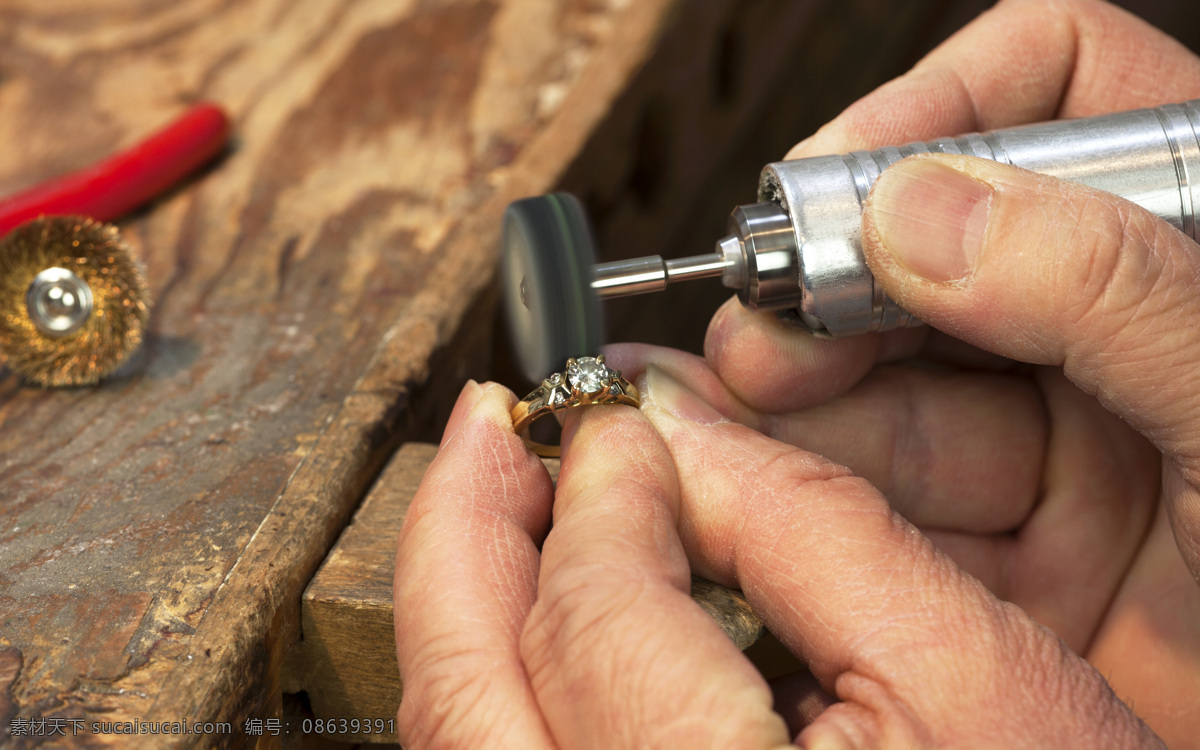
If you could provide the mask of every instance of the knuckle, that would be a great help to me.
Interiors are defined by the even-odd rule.
[[[1181,236],[1163,222],[1132,204],[1107,196],[1091,193],[1079,209],[1067,246],[1072,252],[1054,254],[1051,292],[1054,299],[1063,301],[1060,323],[1069,335],[1065,340],[1092,342],[1107,340],[1120,333],[1139,335],[1162,310],[1175,279],[1169,259],[1177,251]]]
[[[1015,696],[1025,704],[1025,710],[1029,716],[1070,717],[1066,723],[1059,725],[1063,737],[1120,739],[1136,747],[1147,738],[1148,729],[1115,694],[1100,673],[1072,650],[1064,641],[1046,628],[1039,625],[1015,605],[997,602],[998,644],[986,685],[992,694],[986,698],[1011,704]]]
[[[836,513],[839,506],[852,505],[864,508],[859,498],[868,497],[867,503],[886,508],[886,502],[867,480],[853,475],[850,470],[825,458],[787,445],[770,456],[747,455],[743,466],[732,470],[742,475],[735,478],[735,485],[746,489],[746,511],[736,523],[734,553],[739,568],[760,567],[748,562],[765,554],[769,557],[789,554],[797,543],[796,537],[819,525],[837,526],[829,513]]]
[[[645,416],[638,409],[598,409],[591,408],[582,410],[580,433],[588,439],[589,446],[606,453],[626,454],[639,450],[644,446],[657,444],[660,440],[658,434]]]
[[[881,543],[893,537],[899,523],[903,527],[908,525],[893,512],[886,500],[868,480],[851,474],[848,469],[829,463],[830,469],[815,477],[809,465],[808,456],[796,451],[792,454],[776,456],[760,467],[761,482],[743,519],[735,547],[741,570],[762,569],[770,575],[780,572],[769,561],[793,558],[797,549],[808,547],[813,537],[826,533],[837,534],[847,525],[847,516],[853,516],[853,523],[860,529],[871,525],[879,530]]]
[[[432,643],[422,650],[423,659],[406,671],[404,696],[397,715],[399,736],[404,747],[476,747],[480,745],[471,738],[477,728],[491,725],[488,705],[493,689],[491,673],[486,670],[461,668],[464,663],[474,663],[478,654],[473,650]]]
[[[623,469],[628,473],[618,476],[609,475],[582,477],[577,473],[560,482],[566,490],[559,493],[556,523],[572,525],[585,524],[618,512],[623,516],[644,521],[655,521],[665,514],[674,520],[672,493],[654,468],[630,462]],[[612,539],[613,542],[624,543],[625,539]]]
[[[1137,250],[1122,251],[1128,223],[1121,211],[1107,200],[1091,195],[1082,206],[1067,242],[1073,251],[1054,255],[1053,298],[1064,302],[1062,322],[1072,328],[1092,329],[1102,321],[1110,321],[1131,301],[1122,294],[1129,289],[1126,278],[1133,269],[1132,256]]]
[[[645,584],[633,579],[613,576],[610,567],[598,563],[591,565],[575,565],[560,570],[545,579],[521,636],[520,649],[536,685],[551,665],[568,668],[589,654],[606,651],[605,642],[618,636],[619,627],[613,626],[636,607],[643,595]]]
[[[581,689],[599,695],[627,694],[629,690],[643,692],[660,681],[655,666],[661,643],[653,628],[646,626],[662,613],[664,597],[687,595],[674,589],[655,585],[645,579],[611,575],[609,567],[597,565],[555,574],[545,585],[527,620],[520,639],[520,652],[531,684],[536,694],[572,694]]]

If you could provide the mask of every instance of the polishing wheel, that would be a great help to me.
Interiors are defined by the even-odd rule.
[[[530,382],[539,382],[553,372],[563,370],[569,357],[595,356],[605,341],[598,298],[592,287],[593,267],[595,263],[594,243],[584,209],[578,199],[563,192],[519,200],[509,205],[505,214],[503,237],[503,294],[509,328],[521,370]]]

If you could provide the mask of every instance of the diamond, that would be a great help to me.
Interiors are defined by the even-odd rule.
[[[608,368],[593,357],[580,357],[568,366],[567,374],[572,387],[589,394],[597,393],[604,389],[611,380],[611,374]]]

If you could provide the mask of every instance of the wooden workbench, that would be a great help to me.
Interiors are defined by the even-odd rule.
[[[144,260],[155,304],[146,348],[117,376],[96,388],[42,392],[5,373],[0,392],[0,735],[17,747],[42,743],[131,746],[128,736],[90,733],[91,721],[229,722],[232,736],[194,735],[181,744],[218,745],[281,741],[248,721],[282,718],[279,665],[300,636],[299,596],[381,465],[402,438],[431,434],[466,376],[483,376],[491,357],[490,283],[500,215],[508,200],[552,188],[650,52],[675,2],[434,1],[158,0],[109,4],[28,0],[0,7],[0,193],[88,163],[150,132],[199,98],[214,99],[229,109],[238,131],[233,150],[207,173],[120,225]],[[137,747],[179,743],[178,737],[141,736]]]
[[[605,257],[705,252],[734,204],[752,198],[758,168],[870,87],[901,70],[948,26],[927,22],[986,2],[793,0],[132,0],[127,2],[7,0],[0,13],[0,195],[86,164],[144,136],[200,98],[220,101],[235,121],[235,144],[210,170],[119,224],[145,263],[155,303],[146,347],[117,375],[96,388],[43,391],[0,369],[0,746],[273,746],[305,737],[283,697],[329,674],[310,667],[302,631],[302,594],[387,459],[401,442],[434,440],[464,379],[513,376],[493,329],[493,270],[501,212],[511,199],[560,187],[582,194],[592,211]],[[684,297],[613,305],[613,333],[697,348],[707,313],[683,321],[663,306],[712,309],[725,292],[699,286]],[[227,722],[230,733],[129,737],[90,731],[99,722]],[[391,730],[352,739],[390,739]]]

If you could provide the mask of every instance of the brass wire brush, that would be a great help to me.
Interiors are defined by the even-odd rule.
[[[229,120],[218,106],[206,103],[193,106],[184,115],[144,141],[86,169],[54,179],[0,201],[0,348],[7,365],[29,382],[44,386],[94,385],[121,366],[141,346],[149,316],[150,298],[142,265],[113,225],[102,223],[138,207],[213,158],[224,148],[229,136]]]
[[[81,216],[62,216],[30,220],[0,239],[0,348],[6,355],[8,365],[30,382],[45,386],[91,385],[113,372],[140,346],[149,314],[149,297],[144,272],[115,227]]]

